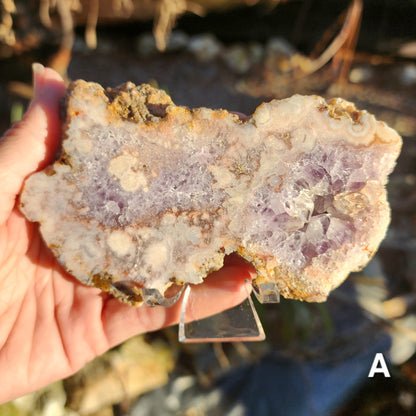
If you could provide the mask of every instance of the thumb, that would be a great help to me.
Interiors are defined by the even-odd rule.
[[[6,220],[14,206],[16,198],[20,191],[25,178],[32,173],[42,168],[51,161],[57,150],[59,143],[60,128],[59,111],[59,102],[65,92],[65,85],[60,75],[50,68],[45,68],[40,64],[33,64],[34,97],[22,120],[13,125],[0,140],[0,181],[1,185],[0,196],[0,224]]]

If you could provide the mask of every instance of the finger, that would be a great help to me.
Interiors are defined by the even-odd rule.
[[[59,102],[65,92],[65,85],[61,77],[54,71],[39,64],[33,64],[34,97],[22,120],[14,124],[0,141],[0,181],[1,185],[0,202],[0,224],[6,220],[14,205],[16,197],[20,191],[24,180],[28,175],[42,168],[52,160],[58,148],[60,131],[59,108]]]
[[[230,265],[223,268],[209,276],[204,284],[197,285],[193,285],[189,297],[186,308],[186,322],[205,318],[237,305],[247,298],[247,293],[246,282],[251,281],[252,277],[250,269],[246,266]],[[173,323],[177,323],[179,319],[175,312],[170,319],[173,319]]]
[[[193,286],[188,304],[191,305],[193,319],[200,319],[215,314],[239,304],[247,297],[246,280],[251,280],[253,276],[251,268],[246,265],[229,265],[208,276],[203,284]],[[116,345],[134,335],[145,332],[153,331],[179,322],[182,299],[170,308],[158,306],[151,308],[143,305],[137,308],[121,304],[117,299],[109,299],[105,305],[102,315],[104,329],[110,346]]]
[[[233,265],[234,266],[242,266],[247,267],[252,275],[253,280],[256,277],[257,273],[255,267],[241,256],[235,252],[225,256],[224,261],[224,265],[225,267]]]

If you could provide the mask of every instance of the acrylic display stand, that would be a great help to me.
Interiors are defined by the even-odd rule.
[[[144,303],[148,306],[152,307],[158,305],[166,307],[170,307],[178,301],[184,290],[186,286],[182,286],[182,287],[174,296],[169,298],[165,298],[157,289],[144,289],[142,293]]]
[[[170,307],[178,301],[183,293],[183,298],[180,317],[179,328],[179,341],[186,343],[209,342],[257,341],[265,340],[265,334],[260,320],[251,297],[253,292],[259,303],[279,303],[279,293],[275,283],[263,283],[257,286],[251,286],[251,282],[246,281],[247,298],[239,305],[207,318],[198,320],[192,320],[193,313],[191,304],[189,301],[192,288],[191,285],[183,286],[171,297],[166,298],[156,289],[144,289],[142,293],[144,303],[148,306],[152,307],[158,305],[166,307]]]
[[[189,299],[192,288],[188,285],[185,290],[182,306],[179,327],[179,341],[185,343],[208,342],[260,341],[265,339],[265,334],[260,320],[252,300],[250,293],[250,282],[246,282],[247,295],[247,299],[238,305],[232,308],[207,318],[195,321],[191,321],[192,312]],[[262,283],[258,288],[253,286],[253,292],[260,303],[275,303],[279,302],[279,294],[275,283]]]

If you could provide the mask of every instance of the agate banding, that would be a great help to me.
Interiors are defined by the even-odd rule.
[[[117,88],[104,90],[100,85],[79,80],[70,85],[65,98],[62,150],[54,164],[28,178],[21,196],[21,210],[29,220],[39,222],[43,239],[66,270],[82,282],[111,293],[122,301],[137,305],[141,303],[143,290],[155,289],[162,294],[172,285],[199,284],[210,272],[221,269],[225,255],[235,252],[253,264],[258,274],[254,284],[274,282],[282,296],[309,301],[324,301],[331,290],[339,285],[350,272],[361,269],[374,254],[385,234],[390,218],[385,186],[400,150],[401,140],[397,133],[365,111],[358,111],[353,104],[341,99],[326,101],[321,97],[296,95],[287,99],[261,104],[251,117],[243,119],[225,110],[191,109],[175,105],[166,93],[146,85],[137,86],[127,83]]]

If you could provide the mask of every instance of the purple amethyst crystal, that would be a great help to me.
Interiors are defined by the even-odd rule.
[[[65,102],[66,117],[61,156],[55,163],[27,180],[21,199],[21,209],[28,219],[39,222],[43,238],[65,268],[82,282],[99,287],[132,304],[140,304],[143,289],[157,289],[162,295],[171,284],[201,283],[208,273],[221,267],[226,254],[237,252],[255,266],[259,274],[255,283],[275,282],[283,296],[321,302],[349,273],[365,265],[377,248],[385,233],[389,220],[389,208],[386,198],[385,185],[400,150],[401,140],[397,133],[364,111],[358,111],[352,104],[340,99],[327,102],[318,96],[297,96],[261,105],[252,116],[243,121],[227,111],[202,108],[193,110],[175,106],[165,93],[145,85],[137,87],[130,83],[106,91],[98,84],[75,81],[68,90]]]

